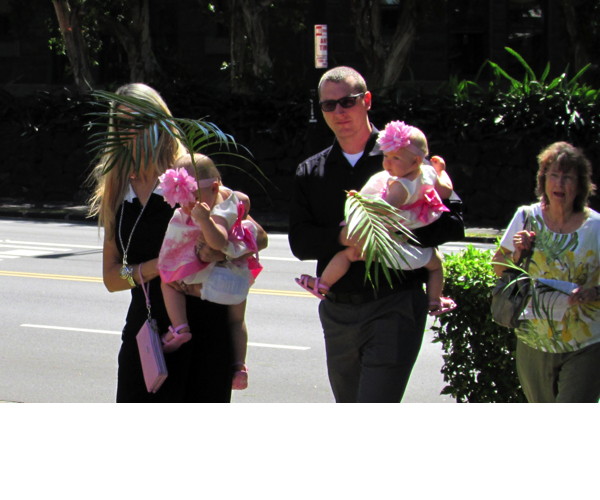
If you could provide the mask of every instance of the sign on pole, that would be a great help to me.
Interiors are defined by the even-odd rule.
[[[323,24],[314,25],[315,46],[315,69],[328,68],[328,60],[327,37],[327,25]]]

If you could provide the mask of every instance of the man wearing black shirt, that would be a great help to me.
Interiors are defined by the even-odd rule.
[[[319,304],[319,314],[324,332],[329,380],[337,402],[400,402],[422,343],[427,317],[427,301],[423,286],[427,275],[426,270],[404,271],[398,276],[391,272],[395,284],[391,287],[381,273],[377,291],[365,277],[365,262],[355,262]],[[316,259],[318,277],[333,256],[350,242],[340,224],[343,220],[346,190],[359,190],[372,175],[382,170],[382,154],[374,149],[378,132],[368,119],[372,97],[362,76],[352,68],[338,67],[327,71],[322,77],[318,87],[319,100],[325,121],[336,137],[333,145],[301,163],[296,170],[290,213],[289,241],[293,254],[301,260]]]

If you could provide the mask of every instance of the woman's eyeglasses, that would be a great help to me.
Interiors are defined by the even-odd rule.
[[[360,97],[364,97],[365,91],[360,93],[351,95],[335,100],[328,100],[319,102],[320,107],[323,112],[333,112],[336,108],[338,104],[345,109],[352,108],[356,104],[356,100]]]

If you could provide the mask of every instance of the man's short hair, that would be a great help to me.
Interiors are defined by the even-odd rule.
[[[353,82],[352,86],[355,93],[367,92],[367,86],[364,77],[357,71],[350,67],[344,66],[339,66],[326,71],[322,76],[319,82],[318,89],[319,96],[323,84],[328,81],[330,82],[339,83],[348,80],[352,80]]]

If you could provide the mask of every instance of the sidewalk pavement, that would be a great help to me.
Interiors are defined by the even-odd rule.
[[[75,222],[84,222],[95,225],[95,220],[87,218],[87,207],[83,205],[62,204],[58,203],[50,204],[37,204],[19,203],[0,200],[0,218],[18,218]],[[252,216],[261,224],[266,231],[287,233],[288,227],[287,213],[262,212],[257,210],[252,212]],[[469,227],[465,229],[466,236],[464,241],[470,242],[495,243],[503,231],[495,228],[485,228]]]

